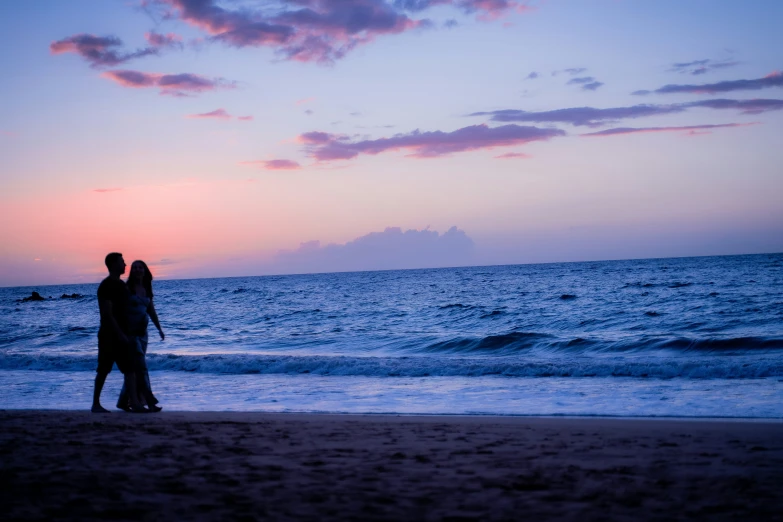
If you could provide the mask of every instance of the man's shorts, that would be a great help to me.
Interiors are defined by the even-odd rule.
[[[128,346],[124,344],[113,335],[109,335],[98,333],[98,365],[97,372],[100,374],[107,374],[111,372],[115,363],[120,371],[124,374],[133,371],[130,350]]]

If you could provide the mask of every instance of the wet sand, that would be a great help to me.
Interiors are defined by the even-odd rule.
[[[0,411],[0,504],[5,520],[257,520],[580,520],[783,520],[783,422],[750,422],[555,418],[363,416],[299,414],[165,412],[153,415],[51,411]]]

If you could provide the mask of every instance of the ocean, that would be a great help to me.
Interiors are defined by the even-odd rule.
[[[783,418],[783,254],[753,255],[274,276],[154,281],[155,302],[167,338],[161,342],[151,324],[148,362],[153,389],[165,410],[254,411],[435,414],[550,415],[669,417]],[[98,304],[95,284],[0,288],[0,409],[89,409],[97,357]],[[122,378],[117,369],[108,378],[101,403],[113,408]],[[34,291],[51,298],[41,302],[20,302]],[[62,294],[85,296],[63,299]]]

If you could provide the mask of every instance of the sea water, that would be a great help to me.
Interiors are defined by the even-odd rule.
[[[148,361],[154,391],[166,410],[227,410],[431,414],[588,415],[783,418],[783,254],[455,268],[258,277],[154,281],[155,302],[167,338],[161,342],[151,326]],[[0,408],[86,409],[90,405],[97,354],[97,283],[85,285],[0,288]],[[102,403],[112,407],[122,378],[116,369],[108,378]],[[51,298],[40,302],[20,302],[34,291]],[[83,298],[63,299],[62,294],[84,294]]]

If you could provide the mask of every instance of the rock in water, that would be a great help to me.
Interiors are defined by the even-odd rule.
[[[33,291],[30,297],[27,297],[20,300],[18,300],[18,302],[39,301],[43,301],[47,300],[38,293],[39,292]]]

